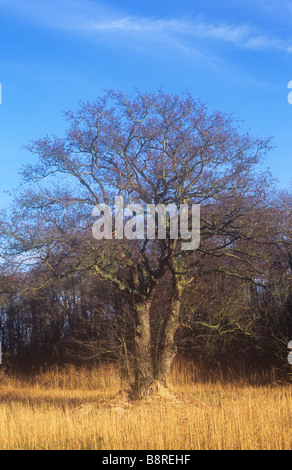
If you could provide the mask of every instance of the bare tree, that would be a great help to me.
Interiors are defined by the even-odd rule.
[[[269,175],[256,175],[257,166],[270,148],[270,139],[262,139],[240,133],[233,118],[218,112],[210,114],[205,105],[197,102],[188,94],[182,97],[170,95],[160,90],[154,93],[136,92],[132,95],[110,91],[93,103],[84,103],[76,113],[65,113],[70,127],[64,138],[48,137],[31,143],[27,148],[38,157],[37,163],[26,167],[23,172],[26,182],[34,183],[36,187],[20,198],[28,218],[35,214],[35,230],[29,230],[30,236],[4,224],[2,230],[14,239],[14,249],[19,253],[42,253],[40,260],[51,269],[52,275],[64,277],[83,270],[89,270],[127,294],[134,324],[134,390],[139,397],[147,394],[156,380],[165,385],[176,352],[175,335],[180,325],[182,298],[186,289],[204,269],[204,262],[210,255],[222,261],[217,271],[255,280],[257,275],[257,254],[247,246],[238,245],[238,241],[262,240],[266,232],[261,217],[269,181]],[[107,204],[114,209],[115,196],[123,196],[125,204],[140,204],[146,210],[148,204],[188,205],[191,222],[191,204],[201,204],[201,244],[198,250],[190,252],[182,250],[183,236],[172,240],[167,229],[165,239],[116,239],[113,218],[112,239],[96,241],[91,235],[92,209],[96,204]],[[167,274],[172,278],[167,312],[160,327],[160,353],[156,355],[157,347],[151,327],[151,307],[161,281]],[[59,267],[50,263],[51,256],[66,244],[71,247]],[[79,243],[79,259],[72,255],[72,243]],[[237,258],[238,263],[233,273],[229,269],[228,260]],[[177,211],[180,220],[183,213]]]

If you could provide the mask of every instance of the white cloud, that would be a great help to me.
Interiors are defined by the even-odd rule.
[[[192,20],[178,19],[162,19],[138,16],[125,15],[117,9],[110,8],[102,3],[89,0],[53,0],[49,1],[29,0],[25,2],[18,0],[0,0],[0,6],[3,11],[9,11],[24,18],[28,21],[34,22],[46,27],[81,35],[94,39],[102,35],[110,41],[116,42],[123,38],[127,40],[127,48],[140,44],[154,44],[177,47],[187,52],[198,52],[205,43],[215,48],[220,43],[230,45],[234,47],[253,51],[276,50],[291,53],[292,49],[292,40],[288,37],[278,37],[272,34],[265,34],[258,28],[245,24],[216,23],[208,21],[202,17],[198,17]],[[281,1],[286,4],[286,0]]]
[[[205,40],[210,42],[215,46],[219,43],[232,45],[237,48],[251,50],[251,51],[276,50],[291,53],[292,45],[292,40],[279,38],[272,35],[265,35],[260,31],[245,24],[241,25],[231,25],[226,23],[214,24],[201,19],[191,21],[177,20],[161,20],[149,18],[133,17],[128,16],[114,20],[107,20],[99,22],[92,22],[85,25],[85,29],[90,33],[97,33],[110,34],[112,39],[118,38],[120,34],[138,40],[146,40],[151,42],[166,43],[169,41],[174,42],[178,45],[186,47],[187,43],[189,48],[198,47],[198,39],[202,45]]]

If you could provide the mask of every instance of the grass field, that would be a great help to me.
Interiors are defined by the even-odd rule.
[[[290,384],[250,385],[242,381],[207,383],[191,380],[186,367],[176,367],[170,380],[169,393],[154,396],[142,402],[128,400],[127,395],[121,392],[121,382],[118,374],[114,367],[109,366],[96,370],[78,369],[71,367],[61,370],[56,368],[30,379],[8,376],[2,371],[0,375],[0,450],[83,450],[87,449],[106,450],[168,450],[247,449],[288,450],[292,449],[292,390]]]

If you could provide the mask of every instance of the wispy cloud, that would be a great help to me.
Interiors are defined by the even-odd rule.
[[[259,30],[246,24],[233,25],[226,23],[214,24],[200,18],[189,21],[182,20],[145,18],[129,16],[113,20],[95,21],[91,21],[84,25],[84,30],[92,34],[97,33],[110,34],[112,39],[117,38],[121,35],[138,40],[162,43],[173,42],[174,38],[177,44],[182,46],[197,47],[206,41],[213,46],[226,44],[238,48],[252,51],[275,50],[290,53],[292,52],[292,38],[280,38],[276,36],[264,34]]]
[[[279,37],[271,33],[265,33],[258,28],[247,24],[232,24],[228,22],[213,23],[202,17],[190,19],[155,18],[126,15],[116,9],[110,8],[104,4],[97,2],[93,3],[89,0],[53,0],[49,1],[28,0],[24,2],[17,0],[0,0],[1,9],[18,14],[30,21],[35,22],[43,26],[86,36],[92,39],[99,38],[101,34],[110,41],[119,41],[125,38],[127,47],[131,47],[137,44],[155,44],[176,47],[190,52],[197,50],[202,46],[206,44],[216,49],[219,44],[252,51],[275,50],[288,53],[292,53],[292,36],[285,36]]]

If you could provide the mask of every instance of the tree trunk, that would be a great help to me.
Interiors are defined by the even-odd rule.
[[[164,345],[158,366],[158,379],[160,383],[164,386],[166,386],[168,377],[174,360],[177,353],[177,348],[175,342],[175,334],[178,328],[179,324],[179,320],[181,301],[181,289],[178,289],[174,294],[171,303],[171,311],[169,316],[166,322],[164,338]]]
[[[166,387],[168,378],[177,350],[175,343],[175,334],[178,328],[181,302],[181,288],[175,290],[175,292],[172,298],[171,305],[171,310],[166,322],[164,334],[164,343],[162,352],[156,365],[156,375],[153,361],[150,322],[150,310],[155,291],[145,300],[136,304],[137,324],[135,342],[135,378],[133,390],[135,397],[141,399],[146,397],[150,394],[159,391],[161,387]]]
[[[137,398],[142,398],[148,395],[150,388],[154,381],[153,362],[152,360],[151,349],[150,313],[150,309],[154,295],[154,291],[152,291],[148,298],[143,301],[138,302],[135,307],[137,320],[135,343],[135,368],[134,393]]]

